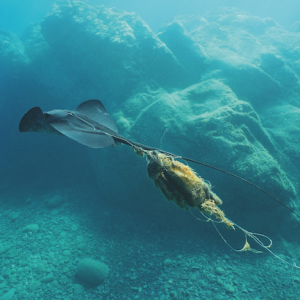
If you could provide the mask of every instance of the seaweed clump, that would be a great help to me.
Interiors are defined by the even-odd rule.
[[[157,188],[159,188],[166,198],[170,201],[172,201],[182,209],[189,210],[189,207],[197,208],[202,212],[206,214],[213,215],[219,220],[224,223],[229,227],[234,229],[234,225],[230,220],[226,218],[224,213],[218,206],[222,204],[221,199],[211,190],[211,186],[200,177],[188,166],[176,160],[171,156],[155,151],[146,151],[148,159],[147,170],[149,176],[154,182]]]

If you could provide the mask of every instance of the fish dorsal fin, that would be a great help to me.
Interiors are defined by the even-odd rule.
[[[108,128],[115,132],[119,132],[116,125],[112,119],[111,119],[104,106],[101,102],[100,100],[92,99],[93,100],[88,100],[82,103],[76,107],[75,111],[76,111],[85,115],[91,119],[102,125],[103,125]]]

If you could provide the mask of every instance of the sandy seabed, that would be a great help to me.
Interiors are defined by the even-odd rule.
[[[11,196],[7,193],[0,196],[0,300],[19,299],[129,299],[251,299],[297,299],[300,292],[300,271],[285,264],[268,254],[236,253],[229,249],[217,235],[202,238],[195,232],[170,231],[157,225],[155,221],[137,214],[124,211],[101,201],[99,196],[87,189],[79,187],[75,190],[59,190],[37,194],[31,197],[28,193]],[[101,286],[94,287],[82,282],[76,275],[78,261],[87,257],[101,261],[109,267],[109,276]],[[199,226],[210,226],[210,224],[199,222]]]

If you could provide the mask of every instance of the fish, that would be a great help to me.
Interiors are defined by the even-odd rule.
[[[74,110],[55,109],[44,113],[41,108],[37,106],[30,109],[21,119],[19,126],[19,132],[36,132],[60,135],[63,135],[79,143],[92,148],[103,148],[120,144],[124,144],[143,151],[155,151],[174,158],[195,163],[224,173],[247,183],[258,189],[286,208],[300,219],[300,215],[268,192],[246,179],[211,165],[185,157],[180,156],[157,148],[148,146],[131,140],[119,134],[118,129],[115,123],[111,118],[100,100],[92,99],[83,102],[77,106]]]

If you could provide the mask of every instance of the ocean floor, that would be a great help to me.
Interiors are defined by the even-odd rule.
[[[231,251],[217,234],[203,238],[195,232],[169,231],[156,226],[155,221],[136,214],[125,212],[104,202],[96,194],[81,187],[76,190],[60,190],[30,197],[0,195],[0,300],[19,299],[41,300],[50,299],[184,299],[256,299],[299,299],[300,289],[300,271],[285,264],[268,254],[238,253]],[[84,257],[92,258],[104,262],[109,268],[109,275],[105,282],[96,288],[83,283],[76,276],[77,263]],[[199,227],[211,224],[199,222]]]

